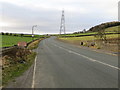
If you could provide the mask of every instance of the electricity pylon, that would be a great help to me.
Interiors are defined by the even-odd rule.
[[[65,28],[65,21],[64,10],[62,10],[62,14],[61,21],[60,29],[60,33],[61,35],[63,31],[64,35],[66,33]]]

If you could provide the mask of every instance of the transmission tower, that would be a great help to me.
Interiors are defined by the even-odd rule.
[[[66,33],[65,30],[65,21],[64,10],[62,10],[62,14],[61,21],[60,29],[60,33],[61,35],[63,31],[64,35]]]

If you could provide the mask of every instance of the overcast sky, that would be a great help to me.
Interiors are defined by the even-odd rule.
[[[38,34],[55,33],[59,33],[60,23],[62,11],[64,8],[65,14],[66,33],[78,31],[85,29],[89,29],[91,27],[101,23],[113,21],[117,21],[118,19],[118,1],[120,0],[0,0],[0,27],[2,27],[0,30],[0,32],[4,32],[21,33],[31,33],[31,29],[33,25],[38,25],[38,27],[34,28],[35,33]]]

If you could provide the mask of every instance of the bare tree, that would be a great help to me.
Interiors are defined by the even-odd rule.
[[[106,43],[107,43],[106,32],[105,34],[105,29],[101,29],[103,30],[98,30],[97,35],[96,33],[95,37],[100,40],[105,42]]]

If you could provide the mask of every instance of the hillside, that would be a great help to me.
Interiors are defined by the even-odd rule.
[[[110,27],[105,29],[106,32],[119,32],[120,28],[120,24],[119,26]]]
[[[120,22],[116,21],[112,22],[110,22],[99,24],[101,25],[97,25],[93,27],[92,27],[87,31],[89,32],[96,32],[100,30],[101,30],[112,27],[116,26],[120,26]]]
[[[93,36],[98,33],[97,31],[95,32],[87,32],[74,34],[66,34],[65,35],[63,34],[59,36],[63,37],[76,37],[89,36]],[[118,34],[120,32],[118,31],[120,27],[120,24],[119,26],[115,26],[107,28],[105,28],[105,33],[108,34]]]

